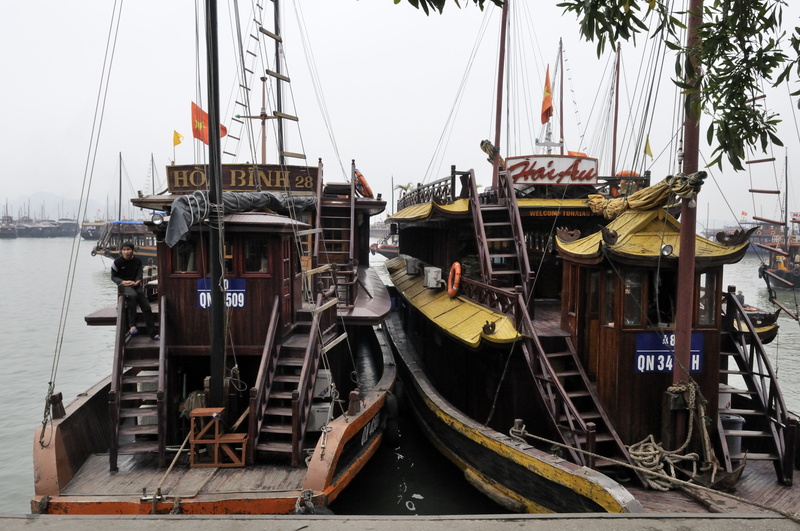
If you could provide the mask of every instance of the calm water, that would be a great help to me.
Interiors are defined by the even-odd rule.
[[[0,402],[3,406],[3,423],[0,432],[0,513],[29,513],[29,499],[33,491],[31,454],[35,429],[41,421],[45,397],[50,377],[67,274],[66,265],[73,243],[69,239],[24,239],[0,240],[0,274],[3,280],[0,326],[4,370],[0,375]],[[397,445],[384,445],[379,454],[333,506],[338,514],[421,514],[495,513],[503,511],[467,485],[458,470],[435,451],[406,416],[400,419],[400,436]],[[111,328],[86,326],[82,316],[114,302],[115,288],[109,279],[108,260],[91,256],[89,242],[82,242],[56,382],[56,390],[62,392],[67,403],[110,372],[113,335]],[[782,317],[780,334],[770,348],[790,410],[800,411],[800,324]],[[756,274],[758,260],[754,255],[727,269],[725,281],[743,291],[749,304],[769,309],[766,290]],[[781,300],[792,309],[797,303],[791,293],[780,293]]]

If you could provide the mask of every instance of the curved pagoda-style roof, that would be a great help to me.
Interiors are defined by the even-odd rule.
[[[407,207],[387,218],[387,222],[402,222],[423,221],[438,215],[447,216],[462,216],[470,214],[470,200],[462,198],[448,204],[439,204],[435,202],[420,203]],[[587,215],[591,215],[588,199],[532,199],[519,198],[516,203],[521,211],[546,211],[547,215],[553,215],[564,214],[568,211],[585,211]]]
[[[558,253],[567,260],[587,264],[598,264],[606,257],[615,262],[652,267],[659,265],[669,267],[676,267],[680,254],[680,223],[662,208],[642,211],[628,210],[611,222],[602,230],[586,237],[570,242],[557,238]],[[749,242],[728,246],[708,240],[698,235],[696,239],[696,263],[699,268],[734,263],[740,260],[746,251]],[[667,256],[661,256],[662,245],[672,245],[672,252]]]

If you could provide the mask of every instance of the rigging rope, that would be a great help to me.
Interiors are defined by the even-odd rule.
[[[81,219],[85,219],[88,206],[88,201],[103,121],[106,101],[124,0],[115,1],[108,32],[104,59],[95,107],[93,123],[84,171],[79,208]],[[52,420],[51,400],[54,393],[61,353],[67,322],[79,251],[82,238],[78,234],[73,240],[64,293],[62,300],[62,305],[48,388],[45,401],[39,444],[44,447],[50,442],[45,443],[45,433],[47,424]]]

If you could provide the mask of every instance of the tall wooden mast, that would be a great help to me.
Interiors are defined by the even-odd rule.
[[[495,131],[495,138],[494,142],[495,150],[493,161],[492,186],[495,189],[498,185],[498,181],[500,150],[503,100],[503,87],[506,46],[506,36],[508,12],[510,0],[505,0],[502,9],[498,74]]]
[[[683,198],[681,206],[681,229],[679,238],[680,256],[678,271],[678,280],[679,292],[676,307],[675,347],[675,362],[673,368],[673,384],[689,378],[690,356],[694,301],[696,225],[696,199],[692,198]],[[694,105],[687,104],[684,125],[684,159],[682,173],[688,175],[698,170],[699,135],[699,117],[693,114]],[[703,0],[691,0],[690,5],[687,32],[687,49],[696,74],[699,69],[699,59],[694,50],[697,40],[697,29],[702,21]],[[690,93],[686,97],[690,99],[699,97]]]
[[[211,312],[210,335],[211,343],[209,396],[210,406],[219,407],[223,405],[223,383],[225,364],[225,339],[224,334],[225,316],[223,278],[221,258],[222,252],[221,169],[218,51],[217,22],[217,0],[206,0],[206,36],[207,66],[209,163],[208,167],[209,201],[211,209],[209,249]]]

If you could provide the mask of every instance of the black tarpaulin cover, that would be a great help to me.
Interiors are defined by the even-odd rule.
[[[263,192],[223,192],[222,196],[223,214],[252,211],[265,211],[270,210],[282,215],[286,215],[293,211],[302,212],[314,208],[316,201],[315,196],[292,196],[283,193]],[[191,194],[181,196],[174,200],[171,207],[171,213],[166,232],[165,241],[169,247],[175,246],[188,232],[191,226],[201,222],[209,217],[210,209],[207,192],[203,191],[198,191]]]

